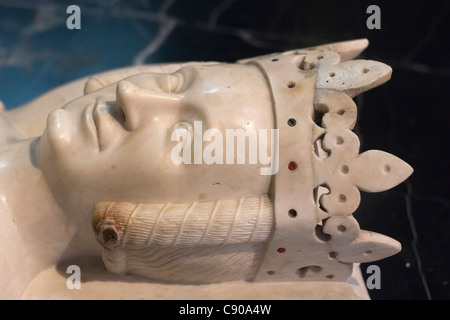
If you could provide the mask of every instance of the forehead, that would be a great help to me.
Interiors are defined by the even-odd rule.
[[[183,73],[186,87],[185,96],[200,94],[202,96],[213,98],[215,96],[220,99],[229,101],[233,99],[236,103],[245,101],[257,103],[267,99],[269,95],[269,88],[264,76],[257,67],[251,65],[231,64],[217,64],[219,65],[199,66],[190,66],[180,69],[179,72]]]
[[[273,128],[273,113],[269,87],[264,76],[257,67],[251,65],[229,64],[220,64],[209,66],[191,66],[179,71],[184,73],[186,81],[193,81],[187,84],[188,88],[183,93],[183,106],[180,110],[183,120],[204,120],[207,127],[213,126],[217,128],[241,128],[250,124],[258,128]],[[186,116],[191,113],[191,117]]]
[[[263,81],[263,75],[258,69],[258,68],[252,65],[235,64],[227,63],[221,63],[223,64],[211,65],[197,65],[187,66],[180,69],[181,70],[185,69],[186,70],[190,69],[194,71],[199,78],[208,78],[208,79],[220,82],[237,81],[244,81],[262,79]]]
[[[255,87],[261,90],[261,86],[266,88],[267,84],[262,73],[261,73],[256,66],[236,64],[219,64],[215,65],[193,65],[184,67],[178,70],[178,72],[183,74],[185,83],[185,88],[189,88],[193,87],[207,93],[222,91],[225,93],[228,91],[240,91],[244,92],[250,90]]]

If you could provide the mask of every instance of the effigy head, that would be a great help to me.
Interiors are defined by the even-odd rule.
[[[227,133],[240,134],[249,128],[254,132],[273,127],[273,116],[269,88],[261,72],[254,66],[235,64],[220,64],[210,65],[194,64],[182,68],[173,73],[143,73],[132,76],[77,99],[50,114],[47,127],[41,139],[41,163],[49,181],[57,183],[53,189],[59,189],[70,195],[86,192],[88,197],[96,201],[107,199],[136,202],[166,202],[214,201],[226,195],[232,199],[244,196],[253,196],[265,193],[271,178],[260,175],[260,163],[245,160],[238,166],[227,165],[240,161],[246,151],[228,146],[229,153],[221,152],[226,146]],[[218,148],[207,147],[208,139]]]
[[[385,152],[372,150],[359,154],[359,139],[352,131],[357,118],[357,109],[352,97],[390,80],[391,68],[383,63],[367,60],[353,60],[367,45],[367,40],[357,40],[239,60],[236,64],[195,63],[166,74],[138,74],[91,92],[51,115],[41,151],[48,180],[61,190],[60,199],[67,193],[84,194],[97,204],[92,224],[97,239],[104,249],[103,260],[108,270],[117,273],[129,273],[159,281],[186,283],[206,283],[240,280],[266,281],[343,280],[350,276],[353,263],[375,261],[397,253],[401,247],[397,241],[383,235],[361,230],[353,214],[361,201],[359,191],[376,192],[392,188],[410,175],[412,170],[405,162]],[[62,182],[57,178],[62,172],[68,177]]]

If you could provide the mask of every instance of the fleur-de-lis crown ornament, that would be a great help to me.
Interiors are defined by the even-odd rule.
[[[353,263],[376,261],[398,253],[401,249],[400,243],[386,236],[360,229],[358,223],[352,214],[360,204],[360,191],[379,192],[393,187],[405,180],[413,171],[409,165],[397,157],[382,151],[372,150],[359,154],[359,139],[352,131],[357,119],[357,108],[352,98],[389,80],[392,72],[390,67],[382,63],[369,60],[351,60],[361,53],[368,45],[366,38],[242,60],[238,63],[253,64],[263,72],[271,88],[277,129],[279,129],[279,171],[273,178],[271,197],[274,206],[275,226],[265,250],[264,257],[257,273],[255,281],[330,280],[343,280],[351,275]]]

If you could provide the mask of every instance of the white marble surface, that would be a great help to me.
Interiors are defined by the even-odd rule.
[[[132,276],[123,276],[119,278],[115,275],[106,273],[100,259],[89,258],[80,262],[81,270],[85,269],[90,270],[86,273],[82,273],[81,289],[68,289],[66,284],[68,275],[62,267],[52,266],[38,274],[30,283],[20,298],[26,300],[146,300],[366,300],[370,299],[359,265],[355,264],[352,275],[346,282],[325,281],[289,282],[254,283],[238,281],[217,284],[199,285],[181,285],[154,283],[146,281],[141,278]]]

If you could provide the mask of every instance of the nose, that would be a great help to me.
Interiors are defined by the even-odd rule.
[[[142,78],[130,78],[127,80],[123,80],[118,83],[116,91],[116,97],[115,114],[123,114],[125,128],[131,131],[136,130],[140,126],[142,122],[148,123],[148,121],[156,117],[162,112],[167,112],[180,105],[180,96],[175,94],[162,91],[154,79],[148,79],[144,82]]]

